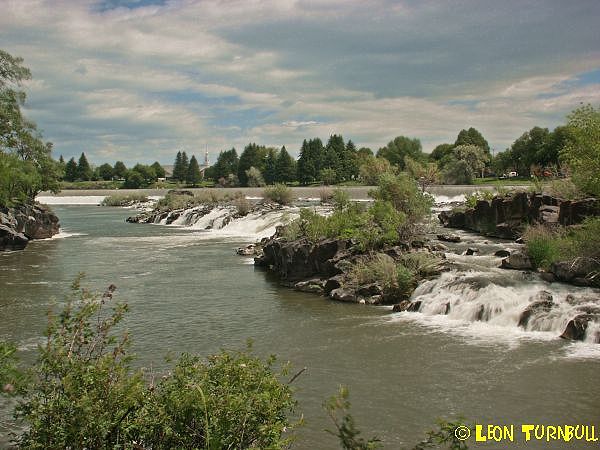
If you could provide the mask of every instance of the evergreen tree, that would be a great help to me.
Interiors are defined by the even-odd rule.
[[[62,153],[59,158],[59,163],[62,165],[66,164],[65,163]]]
[[[319,138],[315,138],[308,141],[304,140],[302,146],[297,166],[297,178],[303,185],[318,180],[320,176],[320,172],[323,167],[324,149],[322,142]]]
[[[66,163],[65,167],[65,171],[64,180],[67,181],[71,182],[75,181],[78,177],[78,171],[77,164],[74,157],[73,157]]]
[[[281,181],[278,178],[277,161],[279,156],[274,148],[269,148],[265,162],[264,179],[266,184],[270,185],[277,181]]]
[[[183,156],[181,151],[178,151],[176,157],[173,168],[172,178],[176,181],[181,182],[185,181],[186,173],[186,169],[183,164]]]
[[[283,146],[277,157],[276,163],[275,164],[276,182],[285,183],[295,181],[296,175],[296,162],[289,154],[284,146]]]
[[[120,179],[124,179],[127,171],[127,169],[125,165],[122,161],[117,161],[114,166],[113,169],[113,174],[115,178]]]
[[[82,152],[81,156],[80,156],[77,168],[77,179],[84,181],[88,181],[92,178],[93,172],[90,166],[84,153]]]
[[[357,178],[359,173],[358,152],[354,143],[350,139],[345,148],[344,154],[341,160],[341,166],[338,172],[338,177],[342,180],[349,180]]]
[[[252,167],[254,167],[262,173],[264,171],[265,167],[267,152],[266,147],[258,145],[254,143],[249,143],[240,156],[237,173],[240,185],[243,186],[247,186],[248,182],[247,171]]]
[[[189,164],[187,174],[187,182],[195,186],[200,182],[202,178],[200,170],[199,165],[195,156],[196,155],[192,155]]]
[[[237,178],[238,167],[239,163],[239,159],[235,148],[220,153],[217,159],[217,161],[212,168],[212,175],[215,181],[218,182],[218,180],[222,178],[226,179],[231,175],[235,175]]]
[[[181,160],[181,164],[182,176],[181,181],[186,182],[188,181],[189,160],[185,151],[182,152]]]

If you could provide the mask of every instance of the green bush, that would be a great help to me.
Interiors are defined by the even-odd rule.
[[[50,316],[45,343],[39,347],[39,358],[30,371],[27,383],[17,383],[15,392],[20,398],[15,417],[21,421],[24,432],[15,438],[19,447],[31,449],[65,448],[165,448],[287,448],[291,438],[283,433],[293,428],[289,416],[295,405],[289,385],[278,380],[288,372],[276,370],[274,357],[264,361],[246,352],[222,352],[204,359],[187,355],[181,357],[173,370],[165,374],[158,383],[144,379],[142,371],[132,369],[128,333],[116,334],[113,329],[121,323],[128,305],[117,302],[108,310],[116,288],[112,285],[101,295],[80,287],[79,278],[74,284],[65,308],[60,314]],[[12,383],[15,378],[14,348],[0,343],[0,381]]]
[[[388,201],[393,205],[395,209],[403,213],[407,216],[408,221],[413,223],[421,220],[429,215],[434,201],[433,197],[426,193],[421,192],[415,181],[406,173],[402,173],[397,176],[389,173],[385,173],[379,179],[379,183],[378,188],[370,191],[369,194],[373,199]]]
[[[105,197],[100,206],[113,206],[118,207],[131,206],[137,203],[144,203],[149,201],[148,197],[142,194],[127,194],[129,195],[121,194],[116,194]]]
[[[559,179],[551,181],[548,185],[543,188],[544,193],[555,197],[567,200],[575,200],[583,198],[585,195],[571,180],[567,179]]]
[[[582,224],[567,228],[551,229],[542,225],[531,226],[526,231],[523,237],[526,244],[527,251],[535,267],[547,269],[554,262],[571,260],[578,257],[600,258],[600,217],[586,219]]]
[[[293,194],[291,189],[284,184],[277,184],[265,188],[263,192],[263,197],[276,203],[283,205],[288,205],[292,202],[293,198]]]
[[[467,207],[474,208],[479,200],[484,200],[489,202],[497,195],[492,191],[478,191],[465,195],[465,203]]]
[[[251,210],[252,209],[252,205],[250,201],[245,198],[245,196],[241,196],[232,200],[232,204],[236,207],[237,213],[242,216],[244,216],[248,214]]]

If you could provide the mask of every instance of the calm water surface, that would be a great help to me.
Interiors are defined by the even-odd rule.
[[[54,206],[66,237],[34,242],[23,252],[0,253],[0,338],[18,342],[26,359],[32,359],[44,327],[46,312],[55,301],[59,301],[78,272],[86,272],[88,284],[101,290],[112,282],[118,286],[119,297],[132,307],[125,324],[133,336],[137,364],[162,370],[167,366],[162,357],[187,352],[206,354],[225,348],[243,348],[248,338],[254,339],[254,348],[259,355],[277,354],[281,361],[290,361],[296,369],[308,369],[294,384],[305,421],[294,449],[336,449],[335,441],[322,429],[330,427],[320,404],[343,384],[349,386],[355,419],[365,434],[379,436],[390,450],[417,443],[438,417],[451,418],[461,415],[479,423],[519,424],[594,424],[600,433],[600,360],[596,358],[573,358],[568,344],[560,340],[474,339],[413,322],[391,320],[388,309],[336,303],[314,296],[281,288],[263,272],[255,269],[248,258],[236,256],[233,249],[242,242],[210,239],[209,233],[150,225],[134,225],[123,222],[132,211],[91,206]],[[9,426],[7,401],[0,399],[0,446],[6,445]],[[510,445],[514,448],[557,448],[556,444],[525,444],[521,441]],[[570,444],[569,448],[591,448],[599,444]],[[484,448],[506,448],[506,444],[488,445]]]

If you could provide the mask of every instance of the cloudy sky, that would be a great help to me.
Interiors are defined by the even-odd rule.
[[[200,156],[207,145],[213,162],[219,151],[235,146],[239,151],[249,142],[286,147],[296,155],[303,138],[319,137],[325,140],[334,132],[375,150],[399,134],[420,139],[426,152],[442,142],[453,142],[459,130],[472,126],[480,130],[497,152],[504,149],[522,133],[536,125],[552,128],[565,121],[565,115],[580,103],[600,104],[600,0],[583,0],[265,0],[0,0],[0,48],[24,58],[34,77],[27,85],[28,99],[26,112],[55,146],[55,152],[68,158],[84,151],[92,162],[172,162],[177,148]]]

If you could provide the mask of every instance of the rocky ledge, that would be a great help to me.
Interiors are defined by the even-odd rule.
[[[325,239],[314,243],[305,238],[289,241],[281,237],[278,232],[272,237],[263,239],[254,249],[261,249],[255,259],[255,266],[268,268],[276,274],[282,284],[300,291],[323,295],[338,301],[378,305],[392,305],[409,299],[410,293],[386,289],[378,282],[356,286],[349,282],[349,271],[357,261],[368,255],[358,249],[351,239]],[[425,252],[438,253],[437,244],[417,241],[379,250],[396,261],[409,252]],[[443,253],[439,253],[440,260],[444,258]]]
[[[36,203],[28,205],[20,205],[12,208],[0,207],[0,251],[11,250],[23,250],[31,239],[43,239],[51,237],[59,232],[59,218],[46,206]]]
[[[521,235],[526,225],[532,223],[541,223],[567,226],[581,223],[587,216],[600,216],[600,200],[595,198],[589,198],[578,200],[565,200],[547,195],[519,192],[506,196],[498,196],[490,201],[480,199],[473,208],[456,208],[451,211],[443,211],[438,216],[441,223],[446,227],[474,231],[488,236],[509,239],[516,239]]]

